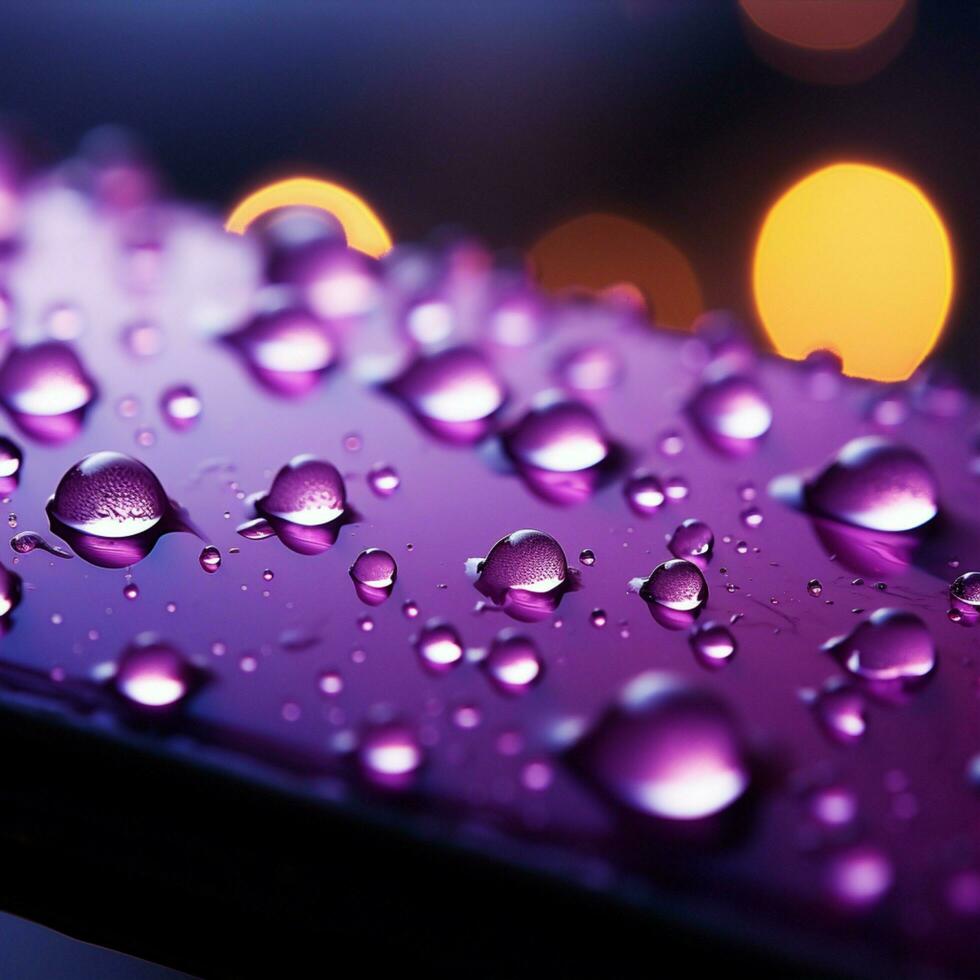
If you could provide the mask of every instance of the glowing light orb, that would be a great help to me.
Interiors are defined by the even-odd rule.
[[[814,172],[791,187],[768,211],[757,240],[752,270],[753,288],[758,314],[777,352],[800,360],[816,349],[832,350],[841,357],[846,374],[884,381],[905,380],[935,345],[950,309],[954,276],[952,247],[941,217],[923,192],[912,182],[883,168],[857,163],[839,163]]]
[[[249,195],[236,206],[226,221],[225,230],[242,235],[252,223],[263,215],[276,209],[295,206],[315,208],[331,214],[343,226],[348,246],[377,259],[393,247],[391,236],[375,211],[359,196],[338,184],[310,177],[294,177],[267,185]]]
[[[631,297],[642,296],[652,319],[663,325],[687,328],[704,309],[698,279],[684,254],[656,231],[638,222],[609,214],[593,213],[574,218],[547,232],[530,248],[529,255],[540,284],[544,289],[555,292],[578,289],[628,301]]]

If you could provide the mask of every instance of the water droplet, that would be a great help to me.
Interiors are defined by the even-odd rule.
[[[822,594],[823,588],[822,583],[817,579],[811,579],[807,584],[807,590],[808,594],[814,597],[818,597]]]
[[[506,396],[505,384],[492,364],[483,354],[472,348],[455,348],[433,355],[419,358],[392,385],[392,390],[434,433],[452,441],[472,441],[484,435],[490,418],[502,405]]]
[[[753,528],[759,527],[763,522],[764,518],[762,513],[758,508],[753,506],[742,511],[740,518],[742,522],[746,527]]]
[[[517,618],[532,620],[541,618],[553,611],[564,590],[570,586],[570,575],[563,550],[554,538],[541,531],[525,529],[513,532],[497,542],[483,561],[472,560],[469,565],[475,564],[479,574],[475,583],[477,589],[496,603],[503,606]]]
[[[402,611],[405,618],[412,619],[417,618],[419,614],[419,608],[417,603],[412,600],[407,600],[402,607]]]
[[[709,667],[716,667],[721,666],[730,660],[736,651],[736,643],[733,635],[729,629],[723,625],[715,623],[705,623],[694,630],[691,635],[690,642],[693,652],[702,664]]]
[[[59,547],[50,543],[42,536],[36,532],[30,531],[23,531],[13,536],[10,541],[11,548],[19,554],[27,554],[36,550],[40,550],[60,558],[69,559],[73,557],[70,553]]]
[[[600,608],[597,608],[592,610],[589,617],[591,625],[597,628],[601,628],[605,626],[607,622],[607,616],[606,611]]]
[[[337,696],[343,689],[343,681],[340,673],[335,670],[327,670],[320,674],[318,681],[318,687],[322,693],[328,696]]]
[[[0,436],[0,493],[9,494],[18,486],[23,458],[22,450],[9,438],[5,436]]]
[[[157,477],[142,462],[120,453],[104,451],[90,454],[74,465],[63,476],[47,506],[51,529],[70,543],[76,552],[89,562],[103,567],[118,568],[134,564],[146,556],[160,536],[171,531],[193,531],[184,514],[167,497]]]
[[[571,473],[590,469],[605,461],[610,451],[610,445],[598,417],[590,407],[580,402],[554,398],[550,394],[528,412],[506,436],[507,450],[520,465],[554,473]]]
[[[708,595],[707,584],[699,567],[691,561],[679,558],[666,561],[656,566],[641,587],[641,595],[648,601],[672,610],[688,612],[700,609],[704,604]]]
[[[858,814],[858,801],[853,791],[846,787],[838,785],[819,787],[812,795],[809,801],[810,811],[816,821],[827,827],[840,827],[852,824]]]
[[[243,328],[224,339],[241,356],[254,378],[272,393],[287,397],[296,397],[308,393],[317,383],[324,372],[332,366],[336,358],[336,344],[327,326],[304,310],[287,308],[260,314]]]
[[[129,324],[122,331],[121,338],[124,347],[131,356],[142,358],[152,357],[161,353],[165,345],[165,337],[163,331],[157,323],[151,320],[140,320]]]
[[[890,889],[893,883],[894,871],[890,859],[876,846],[869,844],[860,844],[832,857],[829,862],[826,874],[826,884],[832,898],[837,904],[857,911],[872,907],[878,903]]]
[[[393,722],[371,728],[362,736],[358,752],[358,760],[363,776],[374,785],[389,789],[403,789],[411,784],[424,759],[423,749],[414,731],[406,725]]]
[[[589,567],[594,566],[596,559],[595,553],[590,549],[584,549],[580,552],[579,559],[582,564]]]
[[[62,341],[75,340],[81,336],[85,328],[85,319],[78,308],[68,303],[58,303],[51,307],[44,316],[44,324],[46,332],[52,339]]]
[[[0,619],[9,615],[19,604],[22,594],[22,581],[19,575],[0,564]]]
[[[665,481],[664,488],[664,493],[669,500],[677,501],[686,499],[690,492],[690,487],[686,479],[680,476],[672,476]]]
[[[573,751],[573,758],[589,779],[619,803],[643,813],[669,820],[699,820],[721,812],[740,798],[751,783],[746,750],[727,706],[716,698],[669,675],[651,672],[639,675],[626,686],[617,703],[607,711]]]
[[[668,547],[672,554],[679,558],[695,561],[699,559],[704,560],[710,556],[714,542],[714,536],[710,527],[705,523],[696,519],[686,519],[675,529],[668,543]]]
[[[212,573],[216,572],[220,567],[222,562],[222,557],[218,548],[213,545],[207,545],[202,550],[199,557],[199,562],[202,568],[205,572]]]
[[[495,686],[505,694],[522,694],[526,692],[541,679],[544,665],[536,646],[530,638],[506,630],[495,639],[481,666]]]
[[[658,449],[664,456],[671,457],[678,455],[683,451],[684,445],[683,437],[675,430],[668,430],[660,435],[658,439]]]
[[[927,675],[934,669],[936,662],[935,646],[929,630],[918,616],[907,611],[894,609],[879,609],[868,618],[857,625],[847,636],[829,641],[824,648],[832,653],[849,672],[865,680],[873,682],[897,682],[914,681]]]
[[[416,642],[417,652],[424,666],[435,673],[442,673],[458,665],[463,658],[463,645],[458,633],[450,624],[434,619],[425,625]]]
[[[179,384],[166,389],[161,396],[160,403],[161,412],[164,419],[170,427],[178,431],[184,431],[196,425],[201,416],[203,406],[199,395],[191,386],[184,384]]]
[[[305,527],[320,526],[331,522],[343,515],[346,504],[346,488],[340,473],[331,463],[318,460],[306,454],[294,458],[279,470],[268,493],[258,501],[257,505],[264,514],[288,523]]]
[[[60,444],[76,436],[81,429],[86,412],[96,397],[96,387],[78,356],[70,346],[55,340],[28,347],[15,348],[7,357],[0,369],[0,399],[19,428],[33,439],[50,444]]]
[[[651,473],[641,472],[635,474],[626,481],[624,491],[627,500],[631,508],[640,515],[648,515],[656,512],[663,505],[665,498],[664,489],[658,477]]]
[[[380,549],[370,548],[360,553],[350,567],[349,571],[359,598],[368,605],[378,605],[390,595],[397,575],[397,568],[395,560],[388,552]]]
[[[688,409],[698,429],[713,446],[725,451],[739,453],[751,448],[770,428],[773,416],[771,403],[756,382],[746,376],[731,375],[703,384],[692,400]]]
[[[376,495],[383,498],[391,496],[400,486],[400,479],[399,475],[393,466],[379,463],[372,467],[368,474],[368,485]]]
[[[583,392],[591,392],[604,390],[614,387],[621,380],[624,370],[621,356],[613,347],[597,344],[578,348],[563,356],[558,362],[557,373],[563,384],[569,388]]]
[[[130,702],[141,707],[156,709],[170,708],[185,699],[194,684],[200,679],[196,670],[177,649],[151,636],[143,636],[125,650],[120,659],[113,680],[114,688]]]
[[[980,610],[980,572],[967,572],[957,578],[950,587],[950,594],[952,598],[974,609]]]
[[[123,593],[124,597],[129,600],[136,600],[140,594],[139,586],[134,582],[129,582],[124,586]]]
[[[810,508],[838,520],[871,530],[896,532],[914,529],[931,520],[938,511],[938,488],[935,478],[923,458],[914,450],[877,437],[861,437],[848,443],[837,456],[805,489],[806,502]]]
[[[88,455],[65,473],[58,485],[52,503],[53,513],[62,524],[79,532],[102,537],[121,538],[136,535],[151,529],[161,521],[167,510],[167,499],[164,489],[152,471],[138,460],[116,452],[99,452]]]

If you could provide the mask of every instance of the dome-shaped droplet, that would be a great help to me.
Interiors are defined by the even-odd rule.
[[[807,505],[812,509],[837,520],[871,530],[896,532],[914,529],[931,520],[938,512],[938,487],[934,476],[923,458],[914,450],[877,437],[861,437],[848,443],[828,466],[808,484],[805,491]]]
[[[690,637],[690,643],[693,651],[702,664],[711,667],[720,666],[729,661],[736,651],[736,644],[733,634],[726,626],[716,623],[706,623],[695,628]]]
[[[164,489],[153,472],[140,461],[120,453],[104,451],[90,454],[68,470],[59,483],[51,503],[52,514],[60,523],[80,533],[108,538],[124,538],[140,534],[156,526],[168,511],[168,502]]]
[[[588,567],[594,566],[596,559],[595,552],[587,548],[581,551],[579,555],[579,559],[582,564]]]
[[[710,527],[702,521],[695,519],[686,519],[675,529],[668,543],[669,551],[678,558],[689,559],[704,559],[709,556],[713,548],[714,536]]]
[[[386,464],[376,464],[369,472],[367,477],[368,485],[375,494],[380,497],[388,497],[395,493],[400,485],[400,476],[393,466]]]
[[[191,428],[198,422],[202,413],[202,403],[198,394],[191,386],[184,384],[179,384],[166,389],[161,396],[160,405],[162,415],[170,427],[176,430],[181,431]]]
[[[346,506],[346,488],[340,472],[331,463],[318,460],[308,454],[295,457],[279,470],[267,495],[260,500],[259,505],[263,513],[292,524],[310,527],[322,525],[335,520],[343,514]]]
[[[362,775],[369,781],[383,788],[396,789],[404,788],[412,782],[424,759],[423,749],[415,732],[409,726],[393,722],[371,728],[362,736],[357,755]]]
[[[700,430],[708,436],[723,440],[733,440],[741,442],[757,440],[769,430],[773,416],[771,404],[759,385],[751,378],[739,375],[729,375],[702,385],[692,400],[690,406],[691,415]]]
[[[23,455],[21,450],[12,440],[5,436],[0,436],[0,481],[8,481],[7,485],[14,485],[13,481],[19,478]]]
[[[199,557],[199,562],[202,568],[205,572],[212,573],[216,572],[220,567],[222,563],[222,557],[219,549],[213,545],[207,545],[202,550]]]
[[[640,675],[627,685],[617,703],[608,710],[576,749],[577,758],[590,779],[618,802],[643,813],[670,820],[695,820],[709,817],[726,809],[743,795],[751,780],[746,750],[733,718],[725,704],[704,692],[668,675],[652,672]]]
[[[6,616],[20,603],[22,592],[22,581],[19,575],[0,564],[0,619]]]
[[[564,584],[568,573],[567,563],[563,550],[556,540],[542,531],[526,529],[513,532],[496,543],[481,564],[478,582],[488,593],[503,595],[512,589],[541,594],[553,592]]]
[[[891,888],[894,878],[894,870],[891,860],[877,847],[871,844],[858,844],[831,858],[826,869],[826,885],[832,899],[836,904],[859,911],[877,904]]]
[[[664,562],[655,567],[641,588],[641,593],[646,600],[672,610],[689,612],[699,609],[706,601],[708,594],[707,584],[699,567],[691,561],[677,558]]]
[[[483,354],[472,348],[456,348],[418,359],[394,385],[396,391],[416,414],[431,421],[454,424],[476,422],[486,419],[499,409],[503,403],[506,393],[503,381],[492,364]]]
[[[628,503],[635,512],[641,515],[648,515],[657,511],[663,504],[665,500],[665,492],[661,481],[656,475],[646,472],[638,472],[629,477],[624,486],[624,492]]]
[[[440,673],[450,669],[459,663],[463,656],[463,644],[457,631],[450,624],[437,620],[428,622],[417,639],[416,648],[423,665],[429,670]]]
[[[613,347],[597,344],[578,348],[568,353],[558,361],[557,372],[562,381],[567,387],[577,391],[588,392],[604,390],[615,386],[623,376],[624,366],[620,354]]]
[[[865,699],[859,690],[841,678],[835,678],[828,682],[813,697],[812,702],[818,721],[826,733],[835,741],[847,744],[857,741],[863,737],[867,727]]]
[[[879,609],[867,619],[860,623],[845,637],[832,641],[826,646],[852,674],[869,681],[912,681],[930,673],[936,665],[936,651],[932,635],[921,619],[913,613],[895,609]]]
[[[590,407],[578,401],[560,400],[545,403],[531,409],[507,435],[507,448],[514,458],[523,465],[552,472],[577,472],[597,465],[605,460],[610,450],[610,445],[598,417]]]
[[[195,679],[196,671],[183,654],[168,644],[149,637],[138,640],[121,655],[113,680],[115,689],[131,703],[148,708],[165,708],[175,705],[186,697]]]
[[[950,594],[952,598],[971,607],[980,609],[980,572],[971,571],[959,576],[952,584],[950,588]]]
[[[375,589],[389,589],[394,583],[397,572],[396,560],[386,551],[375,548],[369,548],[359,554],[351,566],[349,571],[352,578],[356,582]]]
[[[532,640],[526,636],[507,631],[496,638],[481,665],[495,686],[504,693],[519,694],[526,692],[540,679],[543,669],[543,663],[536,646]]]

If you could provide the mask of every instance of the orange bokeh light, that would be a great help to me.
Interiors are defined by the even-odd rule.
[[[932,203],[914,183],[886,169],[860,163],[838,163],[819,170],[797,182],[776,201],[767,214],[757,240],[752,271],[753,290],[759,316],[778,353],[798,360],[819,349],[833,350],[842,358],[844,371],[851,375],[889,382],[907,379],[937,342],[950,309],[954,275],[953,254],[947,230]]]
[[[393,247],[391,236],[375,211],[359,196],[338,184],[316,178],[294,177],[266,185],[249,195],[236,206],[227,219],[225,229],[242,235],[254,221],[271,211],[285,207],[306,207],[319,209],[331,215],[342,225],[349,247],[377,259]]]
[[[555,292],[581,290],[595,294],[628,295],[632,288],[638,291],[655,321],[668,326],[687,328],[703,310],[702,295],[696,275],[684,254],[659,233],[638,222],[609,214],[591,213],[568,221],[547,232],[530,248],[529,255],[540,285],[546,290]]]

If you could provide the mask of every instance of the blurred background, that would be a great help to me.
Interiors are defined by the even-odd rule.
[[[646,303],[669,322],[714,306],[734,309],[759,335],[751,279],[753,249],[766,211],[785,189],[810,172],[841,159],[861,161],[894,170],[919,186],[943,218],[955,255],[956,287],[939,353],[975,388],[980,382],[980,353],[975,334],[980,288],[973,273],[980,248],[980,57],[980,4],[897,0],[538,0],[359,2],[195,2],[97,0],[84,4],[36,0],[4,7],[0,118],[22,134],[42,162],[72,154],[91,129],[111,122],[135,131],[177,195],[206,202],[222,212],[266,181],[300,173],[334,179],[359,192],[382,215],[396,242],[420,239],[445,225],[465,229],[498,248],[525,253],[550,230],[575,217],[599,213],[631,219],[655,233],[608,244],[610,259],[645,249],[661,258],[635,273]],[[77,969],[31,973],[25,958],[15,976],[162,976],[121,958],[111,967],[79,946]],[[52,935],[14,919],[0,919],[6,951],[54,949]],[[584,227],[583,236],[617,235],[601,225]]]

